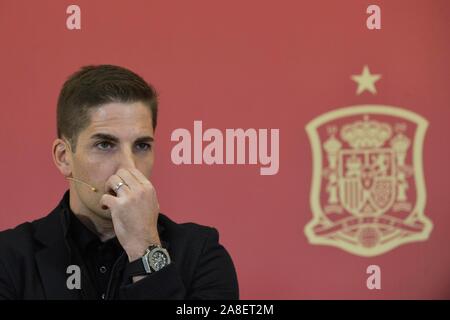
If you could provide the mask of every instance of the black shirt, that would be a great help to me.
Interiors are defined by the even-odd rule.
[[[92,291],[90,295],[94,295],[98,299],[105,299],[106,294],[112,273],[113,267],[120,257],[125,253],[117,238],[115,237],[104,242],[92,231],[84,225],[68,206],[67,214],[68,228],[68,234],[72,244],[73,256],[74,260],[79,262],[87,274],[86,280],[90,281]]]

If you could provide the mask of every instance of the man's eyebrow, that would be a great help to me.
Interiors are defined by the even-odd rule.
[[[93,135],[92,134],[91,139],[96,140],[107,140],[113,142],[118,142],[119,140],[118,138],[110,134],[101,133],[97,133]]]
[[[97,133],[93,135],[92,134],[91,139],[96,140],[105,140],[117,143],[119,140],[118,138],[110,134],[102,133]],[[150,136],[145,136],[137,138],[135,142],[139,143],[146,142],[153,142],[154,140],[154,138]]]
[[[148,142],[153,142],[154,140],[154,138],[150,136],[145,136],[141,137],[137,139],[136,140],[137,143]]]

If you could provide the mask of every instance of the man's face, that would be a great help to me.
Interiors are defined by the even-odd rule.
[[[92,192],[86,185],[74,182],[72,183],[79,202],[76,207],[85,207],[101,218],[111,219],[109,210],[102,208],[99,202],[102,195],[106,193],[111,193],[110,190],[106,190],[105,183],[111,175],[115,174],[120,168],[128,169],[133,167],[141,171],[145,177],[149,178],[154,162],[154,132],[152,124],[152,115],[150,109],[140,102],[126,104],[122,103],[109,103],[90,111],[90,125],[79,134],[75,153],[72,154],[72,177],[85,181],[96,188],[98,192]]]

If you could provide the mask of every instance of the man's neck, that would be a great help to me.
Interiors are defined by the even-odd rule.
[[[115,237],[115,233],[113,224],[111,219],[106,219],[99,216],[82,204],[73,190],[70,190],[70,208],[75,215],[86,227],[97,235],[103,243],[104,242]]]

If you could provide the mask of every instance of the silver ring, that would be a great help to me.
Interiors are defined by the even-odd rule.
[[[115,188],[114,191],[117,195],[117,193],[122,186],[126,184],[123,182],[119,182]]]

